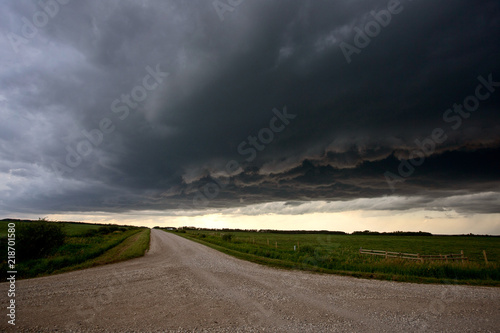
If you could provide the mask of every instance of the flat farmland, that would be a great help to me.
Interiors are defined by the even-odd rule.
[[[134,259],[72,272],[19,281],[16,285],[16,326],[8,325],[6,321],[0,321],[0,331],[15,332],[251,332],[478,332],[497,332],[499,324],[500,289],[495,287],[406,283],[355,278],[330,274],[316,274],[304,271],[278,269],[238,259],[171,233],[155,229],[151,233],[151,248],[144,256]],[[0,288],[6,288],[8,283],[0,283]]]
[[[199,242],[236,257],[271,266],[380,279],[424,283],[451,283],[499,286],[500,282],[499,262],[500,258],[500,238],[480,236],[416,236],[382,235],[320,234],[293,234],[253,232],[184,229],[176,234]],[[463,252],[468,261],[447,262],[441,261],[418,262],[411,260],[386,258],[378,256],[364,255],[359,253],[360,248],[427,255],[452,254]],[[484,260],[483,250],[487,253],[488,265]]]

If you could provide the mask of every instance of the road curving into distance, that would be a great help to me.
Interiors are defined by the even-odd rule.
[[[154,331],[239,332],[483,332],[498,332],[500,325],[500,288],[447,285],[428,285],[392,282],[278,269],[259,265],[234,258],[202,245],[154,228],[151,233],[151,248],[145,256],[124,262],[52,276],[18,281],[16,287],[16,331],[68,331],[97,332],[106,331],[149,332]],[[2,301],[3,314],[0,331],[15,331],[7,322],[6,302]],[[2,296],[7,294],[7,282],[1,284]]]

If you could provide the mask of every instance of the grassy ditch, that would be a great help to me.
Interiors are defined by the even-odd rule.
[[[239,258],[275,267],[305,270],[388,280],[425,283],[449,283],[494,286],[500,286],[500,271],[499,267],[500,251],[500,237],[466,236],[406,236],[384,235],[361,235],[303,234],[289,234],[235,231],[231,232],[208,230],[187,230],[172,231],[181,236],[198,242]],[[380,257],[359,254],[359,247],[397,252],[418,253],[425,255],[459,253],[462,249],[469,260],[468,262],[419,262],[401,259],[387,259]],[[487,252],[488,264],[484,261],[482,250]]]
[[[59,270],[55,271],[55,273],[59,273],[73,270],[86,268],[132,259],[138,257],[143,256],[149,247],[150,237],[150,229],[143,228],[127,238],[117,245],[108,250],[99,256],[85,261],[80,264],[63,268]]]
[[[95,266],[129,259],[143,255],[149,246],[150,229],[127,226],[105,225],[40,221],[15,221],[16,229],[16,268],[18,278],[30,278]],[[0,234],[0,246],[2,253],[7,254],[6,234]],[[1,259],[0,275],[5,275],[7,270],[7,256]],[[1,231],[8,230],[9,221],[0,221],[0,227]]]

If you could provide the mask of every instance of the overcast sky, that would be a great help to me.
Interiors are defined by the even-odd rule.
[[[454,231],[500,232],[500,1],[487,1],[377,1],[271,1],[267,0],[91,1],[49,0],[45,9],[36,1],[2,1],[0,27],[0,214],[5,217],[44,216],[77,216],[84,221],[99,213],[103,220],[132,215],[163,223],[165,217],[191,217],[220,214],[226,217],[298,216],[378,211],[392,218],[401,214],[415,221],[407,229],[433,229],[422,221],[432,219],[432,212],[461,219],[463,225]],[[305,229],[350,229],[344,225],[314,224],[314,220],[304,220],[293,227]],[[266,228],[287,228],[268,219],[260,224]],[[365,223],[366,229],[379,229],[380,225]]]

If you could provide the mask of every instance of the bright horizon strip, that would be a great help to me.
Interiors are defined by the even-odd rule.
[[[419,231],[430,232],[434,234],[479,234],[500,235],[500,214],[478,214],[460,215],[453,211],[412,210],[408,211],[370,210],[352,210],[354,211],[296,214],[261,214],[255,215],[214,213],[192,216],[181,215],[177,216],[165,216],[166,212],[152,211],[121,213],[106,213],[102,212],[62,214],[51,214],[47,215],[48,220],[122,224],[152,227],[156,226],[165,227],[169,226],[174,227],[190,226],[201,228],[214,228],[297,230],[324,230],[349,232],[368,230],[381,232],[402,231]],[[10,216],[14,218],[27,218],[36,219],[39,217],[31,216],[18,217]]]

